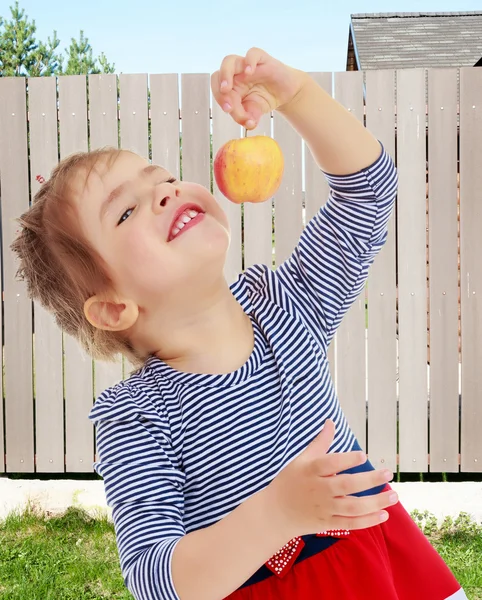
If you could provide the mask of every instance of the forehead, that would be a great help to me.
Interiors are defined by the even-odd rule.
[[[99,157],[94,164],[79,170],[71,182],[71,191],[76,199],[80,200],[92,195],[102,195],[109,194],[114,190],[123,184],[130,182],[138,178],[147,176],[154,171],[165,170],[161,167],[156,165],[150,165],[148,161],[140,156],[128,151],[122,151],[112,155]]]
[[[127,180],[132,179],[140,175],[145,168],[149,167],[148,161],[136,154],[127,151],[123,151],[113,156],[109,156],[99,160],[94,166],[91,172],[102,180],[105,188],[109,188],[114,187]]]

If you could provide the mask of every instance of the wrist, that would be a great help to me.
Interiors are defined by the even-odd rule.
[[[258,524],[260,535],[266,539],[269,539],[276,549],[276,551],[287,543],[287,542],[298,534],[293,531],[290,521],[280,505],[277,492],[272,485],[268,485],[267,487],[250,498],[252,501],[252,508],[254,512],[262,521]]]
[[[306,73],[302,71],[295,71],[298,82],[296,91],[289,101],[277,107],[276,111],[287,117],[298,109],[299,105],[303,103],[303,99],[312,92],[312,87],[316,86],[316,82]]]

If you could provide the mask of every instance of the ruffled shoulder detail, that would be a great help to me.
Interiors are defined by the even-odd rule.
[[[127,422],[137,420],[149,420],[153,422],[165,421],[165,413],[160,391],[153,395],[147,386],[137,387],[129,379],[118,383],[102,392],[98,397],[88,416],[89,420],[95,423],[102,420],[109,421],[118,421]]]

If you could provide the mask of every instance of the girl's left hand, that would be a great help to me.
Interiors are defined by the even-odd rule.
[[[299,92],[308,78],[306,73],[289,67],[258,48],[251,48],[245,57],[234,55],[225,57],[219,70],[214,73],[211,78],[211,85],[214,97],[223,110],[231,115],[236,122],[248,129],[254,129],[263,114],[281,108],[290,102]]]

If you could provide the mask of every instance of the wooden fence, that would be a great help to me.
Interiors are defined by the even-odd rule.
[[[389,240],[371,271],[365,298],[361,297],[347,315],[331,347],[331,362],[339,397],[354,430],[375,465],[405,472],[482,472],[482,306],[478,307],[482,290],[482,69],[412,70],[313,74],[317,81],[369,127],[396,159],[400,180],[396,219],[391,220]],[[70,337],[61,332],[42,308],[27,299],[24,284],[15,281],[16,266],[9,247],[17,231],[16,217],[27,208],[39,185],[36,175],[47,176],[59,159],[75,151],[111,145],[133,150],[189,180],[210,186],[212,182],[210,132],[214,151],[225,141],[241,134],[240,128],[211,101],[208,74],[79,76],[28,79],[0,78],[0,163],[3,287],[3,406],[0,402],[0,450],[6,461],[0,468],[7,472],[91,472],[95,456],[94,429],[87,416],[97,393],[126,374],[121,360],[114,364],[93,363]],[[256,132],[275,136],[287,160],[283,183],[273,203],[241,207],[228,203],[214,186],[214,194],[227,211],[234,235],[226,266],[227,279],[255,261],[278,265],[292,250],[305,223],[327,199],[327,184],[297,134],[276,114],[263,120]]]

